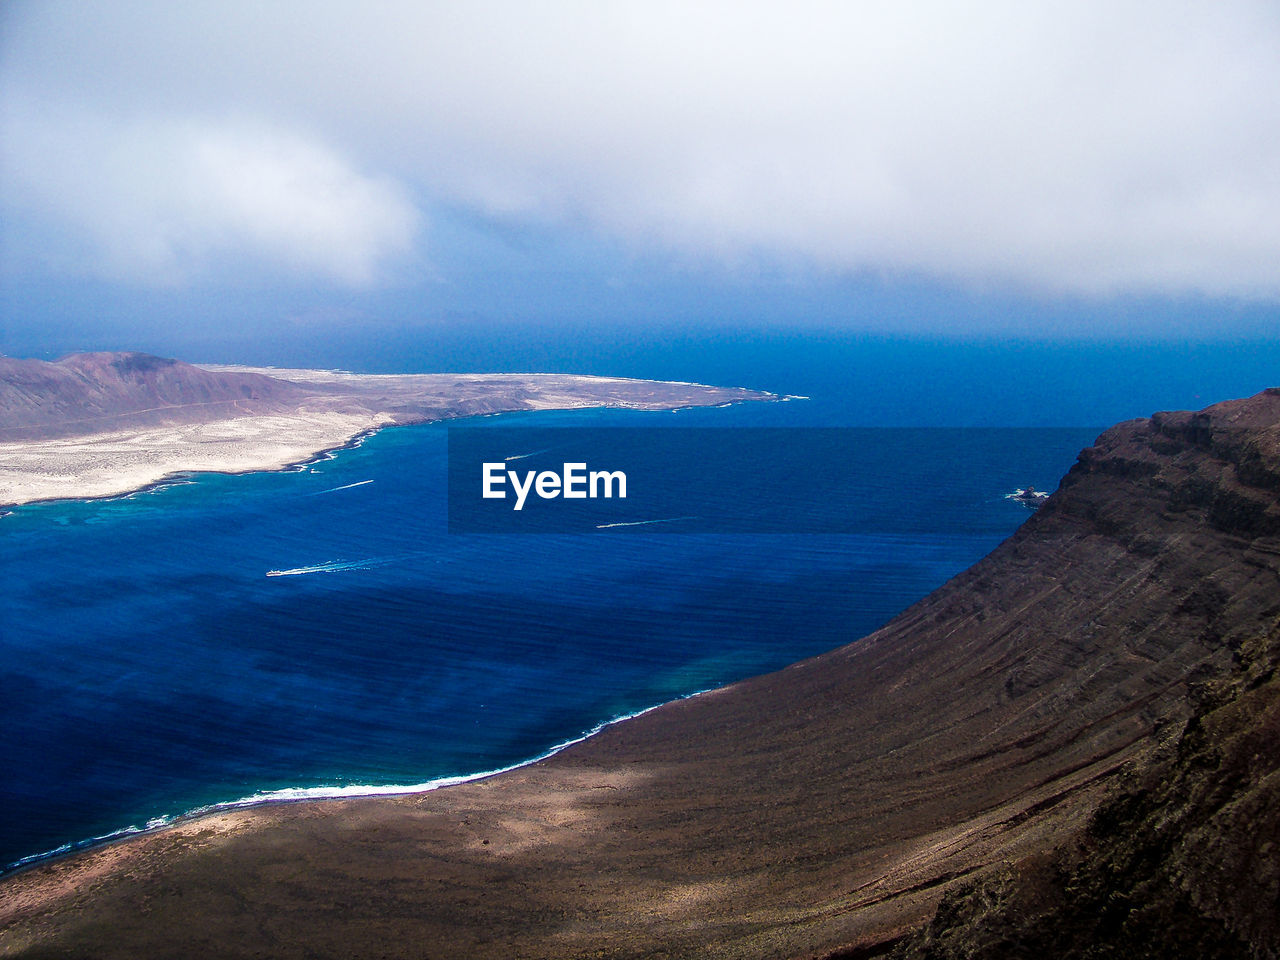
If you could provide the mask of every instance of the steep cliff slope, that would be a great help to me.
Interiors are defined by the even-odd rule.
[[[1050,502],[994,553],[869,637],[785,670],[653,710],[538,764],[483,781],[420,796],[292,805],[230,813],[49,864],[0,881],[0,954],[123,957],[203,952],[225,956],[636,957],[871,956],[927,924],[941,899],[960,921],[978,911],[959,897],[1010,864],[1060,857],[1065,877],[1075,861],[1059,851],[1100,829],[1129,834],[1128,822],[1155,824],[1179,799],[1144,788],[1148,809],[1112,798],[1195,716],[1242,739],[1217,738],[1201,763],[1239,770],[1273,714],[1261,705],[1215,720],[1197,692],[1259,681],[1245,662],[1275,635],[1280,609],[1280,393],[1118,425],[1085,451]],[[1185,819],[1205,850],[1254,821],[1246,804],[1224,819]],[[1246,903],[1222,923],[1229,934],[1274,951],[1275,932]],[[1230,890],[1235,860],[1225,854],[1196,891]],[[1265,879],[1276,861],[1274,848],[1248,869]],[[918,949],[933,950],[949,928],[945,911],[936,938]],[[1104,870],[1095,889],[1110,895]]]
[[[1233,629],[1229,584],[1211,574],[1185,603],[1216,614],[1205,627],[1211,640],[1225,643],[1233,661],[1228,671],[1212,673],[1191,690],[1194,713],[1143,762],[1128,771],[1085,828],[1052,851],[1024,859],[976,883],[960,887],[945,898],[928,928],[894,952],[897,958],[1089,958],[1280,957],[1280,676],[1280,585],[1263,605],[1258,631]],[[1169,486],[1171,510],[1200,510],[1207,524],[1237,537],[1246,557],[1277,550],[1275,500],[1280,484],[1277,429],[1256,402],[1251,408],[1228,404],[1197,415],[1167,415],[1154,418],[1154,443],[1177,454],[1161,437],[1211,452],[1222,467],[1191,471]],[[1131,458],[1126,470],[1154,476],[1149,458]]]
[[[1280,957],[1280,701],[1280,628],[1243,645],[1241,668],[1229,679],[1205,683],[1198,698],[1199,709],[1185,727],[1147,761],[1126,774],[1083,830],[1050,852],[1030,856],[971,885],[963,885],[945,897],[927,929],[900,945],[892,956],[898,960],[1065,958],[1253,958]]]

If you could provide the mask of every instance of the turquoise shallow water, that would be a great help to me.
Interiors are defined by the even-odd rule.
[[[842,535],[463,535],[447,533],[445,499],[446,427],[428,425],[390,430],[301,471],[231,477],[212,475],[118,500],[34,505],[0,520],[3,770],[0,862],[6,863],[194,809],[272,791],[406,784],[489,770],[524,761],[613,717],[792,662],[863,635],[992,549],[1026,517],[1026,509],[1002,498],[1013,486],[1053,487],[1095,429],[866,430],[857,432],[864,466],[850,482],[875,516],[912,518],[900,531],[885,521]],[[780,426],[796,422],[798,404],[754,404],[678,413],[682,426]],[[504,425],[648,426],[672,414],[588,411],[499,417]],[[687,450],[690,470],[700,469],[697,449]]]

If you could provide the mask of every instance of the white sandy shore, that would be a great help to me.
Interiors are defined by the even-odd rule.
[[[112,432],[90,436],[29,442],[0,442],[0,504],[18,504],[55,499],[83,499],[118,495],[147,487],[179,472],[211,472],[234,473],[279,469],[311,458],[324,451],[344,445],[359,434],[392,423],[392,418],[317,411],[303,416],[252,416],[205,423]]]

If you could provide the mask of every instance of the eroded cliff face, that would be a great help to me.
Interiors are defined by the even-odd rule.
[[[1225,402],[1198,412],[1159,413],[1148,419],[1122,423],[1103,434],[1094,447],[1084,450],[1062,485],[1071,495],[1057,497],[1050,512],[1088,519],[1101,531],[1116,536],[1138,552],[1155,550],[1161,543],[1143,539],[1144,527],[1155,533],[1179,516],[1213,530],[1265,546],[1280,534],[1280,423],[1275,422],[1280,405],[1280,390],[1273,389],[1246,400]]]
[[[900,960],[1040,957],[1223,958],[1280,956],[1280,677],[1280,579],[1264,578],[1261,591],[1242,590],[1238,567],[1275,573],[1280,544],[1280,391],[1272,390],[1250,400],[1217,405],[1199,413],[1164,414],[1113,429],[1081,456],[1054,508],[1105,530],[1139,556],[1187,549],[1188,526],[1207,531],[1194,539],[1203,575],[1186,583],[1176,612],[1202,621],[1204,646],[1220,650],[1187,691],[1187,721],[1166,729],[1147,755],[1125,772],[1083,828],[1052,849],[1037,853],[946,894],[928,927],[892,952]],[[1124,501],[1098,494],[1122,486],[1131,493]]]
[[[962,885],[944,897],[928,927],[892,952],[896,960],[947,960],[953,958],[1161,958],[1184,957],[1267,960],[1280,956],[1280,686],[1275,670],[1280,661],[1280,629],[1241,645],[1239,667],[1230,677],[1205,683],[1197,692],[1198,709],[1182,730],[1121,779],[1081,832],[1049,852],[1028,857],[973,884]]]
[[[1247,942],[1259,957],[1275,947],[1263,900],[1232,896],[1242,883],[1272,892],[1276,849],[1248,845],[1249,836],[1274,831],[1274,640],[1280,618],[1279,390],[1192,414],[1169,414],[1118,425],[1085,451],[1049,502],[994,553],[870,636],[785,670],[657,709],[535,765],[482,781],[416,797],[294,805],[239,812],[39,867],[3,881],[0,891],[0,952],[47,956],[170,956],[198,947],[225,956],[350,956],[376,943],[380,955],[449,957],[872,956],[893,948],[938,957],[1025,948],[1066,954],[1056,926],[1078,933],[1087,956],[1120,955],[1144,935],[1157,945],[1187,938],[1213,951]],[[1161,941],[1154,936],[1189,911],[1201,919]],[[933,919],[925,940],[907,940]]]

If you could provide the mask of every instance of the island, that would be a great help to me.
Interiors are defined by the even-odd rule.
[[[0,506],[45,500],[113,496],[141,489],[177,474],[195,472],[238,473],[285,468],[345,445],[383,427],[506,412],[597,407],[662,410],[781,398],[763,391],[674,382],[560,374],[454,374],[366,375],[332,371],[193,364],[134,352],[80,353],[55,362],[0,357]]]
[[[993,553],[872,634],[783,670],[655,708],[524,768],[418,795],[277,804],[221,812],[44,863],[0,879],[0,955],[37,958],[97,956],[544,958],[587,957],[893,958],[983,957],[1273,957],[1280,942],[1280,389],[1250,398],[1118,424],[1083,451],[1055,494]]]

